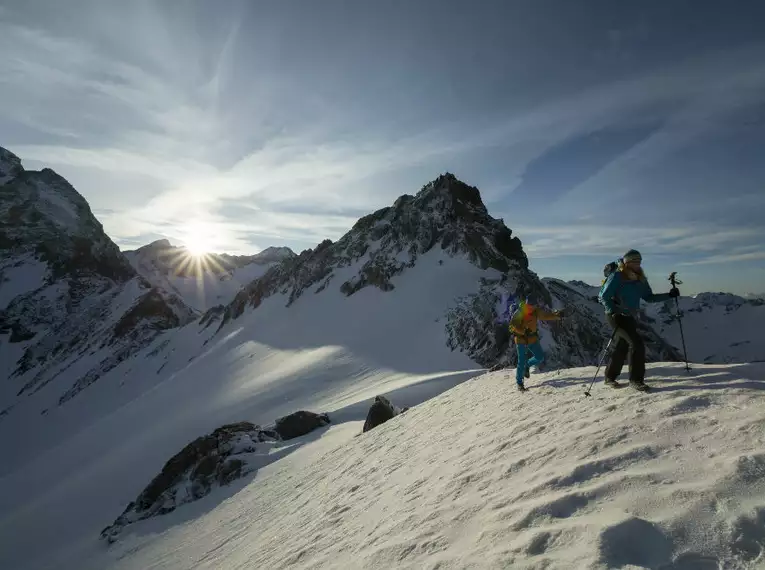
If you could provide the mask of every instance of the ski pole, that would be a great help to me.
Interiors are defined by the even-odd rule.
[[[682,323],[682,312],[680,308],[679,303],[678,297],[675,297],[676,309],[676,316],[679,324],[684,355],[685,365],[686,372],[691,370],[688,361],[687,354]],[[683,283],[676,279],[676,272],[672,272],[668,279],[674,289],[678,285]]]
[[[591,389],[598,374],[600,367],[601,367],[606,355],[607,355],[610,347],[616,334],[616,329],[615,328],[603,352],[599,362],[594,376],[589,387],[584,393],[586,397],[590,396]]]

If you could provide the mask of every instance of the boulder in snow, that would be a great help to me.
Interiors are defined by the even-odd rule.
[[[326,413],[318,414],[307,411],[299,411],[276,420],[274,429],[283,440],[287,440],[302,436],[320,427],[322,427],[330,423],[330,419]]]
[[[248,422],[223,425],[210,434],[198,438],[190,443],[168,461],[161,471],[113,523],[101,532],[101,537],[113,543],[125,526],[137,521],[171,512],[181,505],[205,497],[215,486],[223,486],[255,470],[247,464],[254,454],[265,451],[280,439],[279,434]]]
[[[395,406],[384,396],[379,395],[375,397],[374,402],[369,411],[362,432],[366,432],[386,422],[397,415],[406,411],[408,408],[401,409]]]

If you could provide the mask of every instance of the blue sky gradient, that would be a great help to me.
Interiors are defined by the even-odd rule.
[[[730,4],[693,0],[626,2],[599,1],[355,1],[83,2],[0,2],[0,144],[19,155],[27,168],[53,167],[86,197],[110,236],[124,249],[165,237],[178,244],[193,236],[217,252],[250,253],[275,244],[302,250],[326,238],[337,239],[362,215],[392,203],[448,170],[479,189],[492,215],[503,218],[521,241],[539,275],[598,283],[603,264],[633,247],[643,252],[646,268],[657,290],[664,290],[666,274],[676,269],[687,284],[683,291],[765,292],[765,29],[765,3],[752,0]]]

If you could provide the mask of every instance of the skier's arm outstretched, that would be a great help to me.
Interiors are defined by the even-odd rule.
[[[669,300],[672,296],[671,293],[666,293],[654,294],[651,287],[647,279],[644,282],[644,288],[642,298],[644,301],[651,303],[661,302]]]
[[[550,312],[540,308],[537,308],[537,315],[538,319],[548,321],[560,320],[562,316],[562,311],[556,311]]]

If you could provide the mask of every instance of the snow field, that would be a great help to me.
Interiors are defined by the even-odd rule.
[[[592,398],[584,399],[583,390],[595,369],[583,368],[531,376],[529,393],[517,394],[509,371],[485,374],[463,383],[361,436],[361,422],[330,426],[302,448],[261,469],[248,485],[207,498],[204,514],[175,521],[152,520],[151,532],[140,527],[93,563],[104,568],[293,568],[652,568],[667,570],[762,567],[765,560],[765,419],[763,365],[697,366],[690,374],[676,363],[649,365],[648,382],[656,389],[650,394],[594,386]]]

